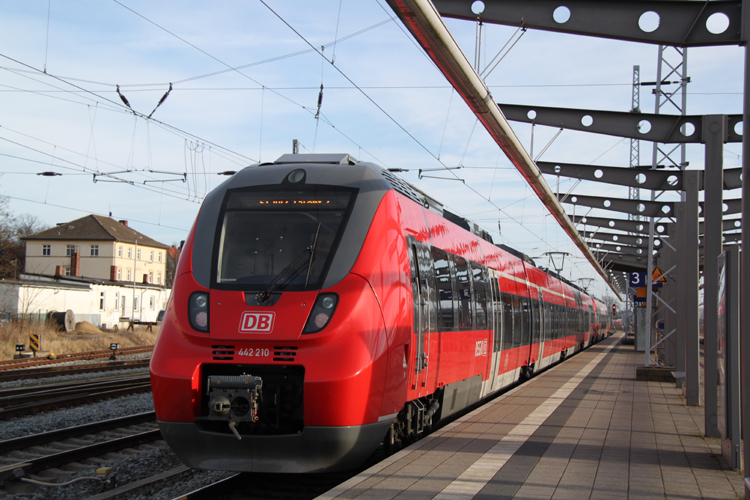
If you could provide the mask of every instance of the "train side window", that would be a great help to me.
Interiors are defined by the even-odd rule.
[[[509,295],[504,293],[502,294],[503,310],[502,314],[503,316],[503,350],[510,350],[513,346],[514,317],[513,304],[513,298]]]
[[[425,297],[427,303],[424,313],[426,316],[426,320],[422,326],[424,331],[437,331],[438,319],[438,302],[435,283],[435,279],[432,258],[429,246],[414,239],[414,242],[419,275],[420,276],[421,292]]]
[[[408,247],[409,258],[411,274],[411,284],[413,299],[413,332],[418,334],[420,329],[419,320],[420,297],[419,282],[419,274],[416,256],[416,247],[411,243]]]
[[[439,249],[432,247],[432,256],[435,275],[438,298],[438,326],[441,331],[451,331],[454,327],[454,317],[453,292],[448,258],[447,253]]]
[[[533,327],[532,344],[537,344],[544,339],[540,339],[541,327],[540,302],[536,299],[531,299],[532,307],[532,321]]]
[[[476,320],[476,329],[483,329],[487,327],[487,291],[484,271],[480,265],[472,262],[471,267],[475,302]]]
[[[454,255],[454,259],[456,278],[459,320],[458,327],[462,330],[470,330],[472,326],[471,295],[471,288],[468,265],[466,260],[459,256]]]
[[[516,348],[522,346],[523,330],[523,313],[520,298],[516,296],[512,296],[512,300],[514,316],[513,329],[513,347]]]
[[[525,298],[521,299],[521,305],[523,313],[522,316],[522,345],[526,346],[530,344],[531,340],[531,325],[532,327],[531,318],[531,305],[529,299]]]

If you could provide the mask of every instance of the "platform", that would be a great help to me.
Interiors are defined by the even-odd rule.
[[[621,333],[605,340],[408,447],[318,498],[322,499],[429,499],[452,500],[517,498],[530,499],[690,499],[694,498],[735,499],[744,496],[742,473],[728,469],[722,457],[719,439],[702,437],[703,407],[685,407],[683,397],[673,382],[635,381],[635,369],[643,362],[643,354],[635,352],[631,346],[620,346]]]

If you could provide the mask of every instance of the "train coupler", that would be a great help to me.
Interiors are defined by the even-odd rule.
[[[207,393],[209,397],[209,410],[208,419],[228,421],[230,429],[237,439],[241,441],[241,437],[235,426],[241,422],[250,422],[254,423],[259,420],[258,413],[263,382],[260,377],[243,374],[241,375],[212,375],[208,377],[207,386]]]

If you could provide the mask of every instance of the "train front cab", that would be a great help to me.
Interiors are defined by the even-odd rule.
[[[347,469],[361,462],[376,449],[405,400],[404,350],[407,318],[402,306],[408,295],[408,261],[405,247],[384,252],[382,246],[401,230],[392,212],[393,203],[385,203],[384,190],[371,181],[358,194],[356,199],[369,207],[369,213],[345,203],[351,216],[342,234],[322,234],[331,221],[323,221],[317,210],[298,216],[287,210],[271,209],[274,200],[284,200],[285,189],[227,189],[217,201],[219,209],[205,205],[180,259],[172,300],[150,365],[157,418],[164,437],[183,462],[194,468],[267,472],[311,472]],[[330,285],[320,286],[334,271],[336,260],[348,251],[351,260],[345,272]],[[264,303],[257,292],[285,272],[289,283],[281,289],[272,290]],[[234,383],[249,384],[254,394],[222,398],[221,386],[234,392]],[[334,310],[325,321],[322,308],[328,298],[336,298]],[[312,187],[309,202],[325,200],[326,190]],[[201,320],[190,309],[202,295],[199,306],[208,305]],[[277,212],[295,217],[295,222],[271,220]],[[248,267],[270,269],[259,276],[244,273]],[[278,260],[257,262],[256,249]],[[366,168],[346,171],[360,177],[371,175]],[[231,233],[245,235],[234,245],[226,236]],[[306,248],[315,241],[319,263]],[[352,232],[362,236],[355,249],[351,242]],[[315,166],[305,165],[308,178],[317,172]],[[399,259],[407,268],[401,273],[393,262]],[[208,234],[202,221],[216,241],[199,241]],[[213,272],[198,268],[210,261]],[[295,189],[293,198],[299,202],[302,190]],[[253,217],[263,217],[263,224],[253,223]],[[210,217],[212,209],[215,229],[211,231]],[[231,223],[242,230],[231,232]],[[328,250],[319,244],[329,240]],[[291,255],[279,260],[279,254]]]

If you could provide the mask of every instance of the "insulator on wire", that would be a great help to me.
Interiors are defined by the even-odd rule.
[[[321,84],[318,98],[317,111],[315,117],[316,121],[319,118],[321,105],[322,105],[323,95],[323,88],[324,88],[323,84]]]

